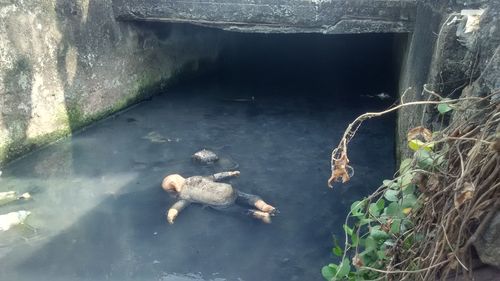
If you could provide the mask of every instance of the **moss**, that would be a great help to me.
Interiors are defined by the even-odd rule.
[[[38,149],[67,136],[71,134],[69,128],[59,130],[33,138],[29,138],[23,141],[20,141],[8,144],[0,148],[0,166],[10,161],[20,157],[36,149]]]
[[[125,108],[148,98],[162,91],[168,84],[168,79],[161,77],[154,77],[146,75],[142,75],[130,88],[130,92],[125,96],[115,102],[114,105],[93,114],[84,114],[78,105],[69,106],[67,110],[67,118],[72,131],[75,131],[83,128],[99,120],[109,116]]]
[[[38,149],[59,139],[67,136],[76,131],[84,128],[94,122],[109,116],[127,107],[149,98],[154,95],[164,92],[168,88],[195,75],[198,70],[198,63],[188,63],[170,75],[154,75],[144,74],[135,81],[132,82],[128,94],[115,102],[114,105],[93,114],[85,114],[76,101],[66,105],[66,108],[56,109],[55,115],[56,121],[61,129],[36,138],[32,138],[2,146],[0,146],[0,165],[4,164],[12,160],[32,151]]]

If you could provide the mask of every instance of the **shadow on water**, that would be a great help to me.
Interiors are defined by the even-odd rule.
[[[359,113],[388,107],[387,102],[361,96],[368,91],[390,91],[391,81],[367,80],[373,85],[362,85],[358,80],[378,70],[382,76],[394,70],[382,59],[375,59],[370,67],[353,66],[352,74],[342,74],[353,61],[345,60],[344,68],[306,74],[300,67],[309,68],[309,62],[298,63],[292,67],[303,74],[302,79],[291,70],[275,73],[292,66],[268,56],[266,69],[255,67],[253,55],[270,50],[270,38],[256,43],[257,48],[243,49],[249,42],[239,39],[221,55],[216,71],[95,125],[72,138],[37,152],[8,166],[2,183],[14,185],[16,177],[25,186],[38,187],[40,191],[29,204],[33,214],[30,221],[40,237],[17,243],[0,256],[0,280],[295,280],[321,280],[320,267],[332,260],[331,252],[332,234],[340,235],[343,220],[351,203],[369,192],[393,172],[394,116],[368,121],[352,142],[350,159],[356,170],[356,176],[347,184],[330,191],[325,185],[330,173],[329,154],[346,127]],[[194,205],[182,212],[174,225],[167,225],[164,212],[176,200],[160,189],[160,181],[166,174],[179,173],[185,176],[214,173],[233,167],[237,163],[242,176],[232,181],[233,185],[241,190],[259,195],[280,209],[280,213],[269,226],[244,216],[229,214]],[[222,159],[216,166],[200,167],[190,162],[190,155],[200,148],[214,149]],[[57,161],[66,151],[71,152],[71,164]],[[323,53],[339,51],[347,46],[340,44],[342,48],[324,48]],[[362,63],[372,51],[356,59]],[[330,80],[329,75],[336,75],[345,78]],[[295,57],[293,50],[288,50],[285,55]],[[319,50],[308,50],[317,57]],[[274,48],[275,56],[281,51]]]

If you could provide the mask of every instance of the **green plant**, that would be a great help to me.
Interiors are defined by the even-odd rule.
[[[422,236],[414,231],[414,223],[412,219],[413,214],[423,205],[417,186],[417,175],[423,172],[431,173],[433,171],[442,169],[445,164],[444,157],[445,146],[441,145],[439,153],[433,151],[435,144],[432,140],[433,133],[422,127],[418,127],[411,130],[408,134],[408,146],[415,152],[413,158],[404,159],[401,163],[396,178],[389,180],[384,180],[382,185],[370,196],[359,201],[352,203],[349,213],[343,226],[345,237],[345,245],[342,249],[334,238],[333,254],[340,258],[340,263],[332,263],[323,267],[321,271],[324,278],[329,281],[338,280],[349,280],[356,281],[382,278],[387,269],[394,263],[395,256],[394,247],[406,249],[412,248],[413,244],[421,240]]]

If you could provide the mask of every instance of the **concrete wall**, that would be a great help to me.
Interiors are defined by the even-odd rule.
[[[188,27],[156,26],[149,24],[120,23],[114,19],[111,0],[38,0],[22,1],[9,0],[0,2],[0,165],[33,149],[66,135],[94,121],[120,109],[152,93],[152,89],[166,86],[176,74],[186,70],[195,71],[199,61],[214,58],[217,53],[217,40],[208,32],[201,33]]]
[[[465,89],[470,90],[473,84],[477,95],[485,96],[499,87],[500,68],[498,54],[500,39],[500,23],[498,15],[500,11],[500,2],[479,0],[473,1],[458,0],[449,2],[423,1],[419,2],[414,30],[412,34],[399,86],[401,95],[406,92],[404,101],[416,101],[428,99],[430,95],[424,91],[423,86],[445,97],[458,98]],[[438,120],[437,110],[432,106],[413,106],[404,108],[399,111],[397,128],[398,152],[403,156],[407,156],[411,153],[407,147],[406,140],[406,135],[409,129],[422,124],[432,130],[439,130],[443,120]],[[459,15],[463,9],[484,9],[477,31],[464,33],[466,17]]]
[[[194,0],[115,0],[115,15],[122,19],[173,22],[187,22],[234,31],[266,33],[279,33],[316,32],[329,34],[362,33],[407,32],[412,29],[414,20],[416,0],[212,0],[208,1]]]

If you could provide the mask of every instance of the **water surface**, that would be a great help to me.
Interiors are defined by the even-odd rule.
[[[1,207],[1,213],[22,209],[33,211],[28,221],[30,227],[18,227],[0,235],[0,280],[79,280],[321,280],[320,268],[333,259],[331,253],[332,235],[341,233],[342,222],[351,203],[372,190],[393,173],[393,117],[371,120],[362,127],[350,147],[350,159],[355,169],[355,177],[347,184],[329,190],[325,184],[330,174],[330,153],[349,122],[362,112],[387,106],[376,100],[358,97],[363,94],[340,89],[322,93],[300,89],[273,87],[240,88],[215,84],[180,87],[97,124],[73,136],[15,162],[4,169],[0,184],[0,190],[32,191],[33,200]],[[205,175],[236,167],[242,175],[231,183],[243,191],[258,194],[281,211],[270,226],[242,215],[229,214],[195,205],[189,207],[179,215],[174,225],[167,225],[165,211],[176,200],[161,190],[160,183],[164,175],[177,172],[185,176]],[[219,164],[202,168],[190,162],[190,155],[202,148],[212,149],[222,158]]]

